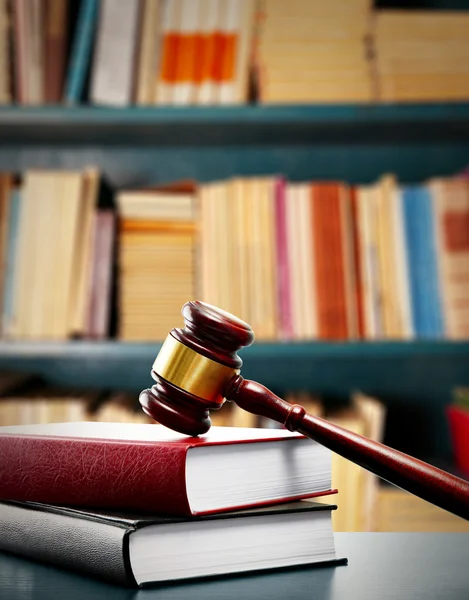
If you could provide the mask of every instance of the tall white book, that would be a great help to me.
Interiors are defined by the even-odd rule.
[[[99,19],[95,55],[93,65],[91,87],[91,103],[119,106],[125,106],[131,103],[133,94],[135,69],[135,61],[138,43],[138,33],[140,2],[135,0],[102,0]]]

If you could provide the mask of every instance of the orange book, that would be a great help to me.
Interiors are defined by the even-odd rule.
[[[182,0],[180,20],[179,37],[177,51],[174,94],[173,100],[174,104],[181,105],[191,104],[194,99],[194,89],[196,74],[196,65],[197,57],[196,52],[198,44],[198,25],[200,17],[199,11],[200,9],[199,0]]]
[[[119,224],[119,228],[120,232],[153,232],[166,233],[170,232],[185,233],[195,233],[196,225],[192,222],[166,221],[147,221],[128,219],[122,219]]]
[[[316,279],[317,285],[317,296],[319,335],[320,339],[347,339],[349,335],[347,319],[347,300],[345,280],[344,243],[341,226],[340,185],[335,183],[312,184],[312,200],[314,207],[313,237]]]
[[[217,67],[218,96],[220,104],[232,104],[246,101],[248,86],[251,51],[252,34],[255,11],[255,3],[251,0],[224,0],[224,10],[222,16],[223,24],[220,42],[220,55]]]
[[[196,56],[194,76],[196,104],[205,105],[215,103],[215,76],[217,68],[217,56],[220,57],[220,18],[222,6],[222,0],[199,0],[200,4],[200,26],[196,36],[195,47]]]

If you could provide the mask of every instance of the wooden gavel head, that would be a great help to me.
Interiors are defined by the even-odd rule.
[[[180,432],[190,435],[200,435],[207,432],[211,425],[209,409],[219,409],[223,403],[230,385],[234,384],[243,362],[236,352],[254,341],[254,334],[250,326],[236,317],[218,308],[199,301],[192,301],[185,304],[182,309],[185,325],[183,329],[176,328],[169,333],[152,367],[151,374],[156,383],[152,388],[142,391],[139,400],[144,412],[161,424]]]

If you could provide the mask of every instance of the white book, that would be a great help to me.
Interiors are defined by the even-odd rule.
[[[219,26],[221,17],[221,0],[199,0],[200,6],[200,18],[199,30],[203,38],[203,55],[199,58],[203,61],[202,70],[202,80],[195,90],[195,103],[199,105],[210,105],[216,103],[216,85],[213,79],[213,71],[215,55],[214,51],[214,42],[213,38]]]
[[[366,339],[376,339],[380,330],[380,324],[379,315],[376,304],[377,286],[377,257],[376,248],[373,241],[373,220],[372,193],[370,188],[360,187],[357,192],[358,214],[358,222],[359,236],[361,241],[360,248],[360,261],[362,269],[362,275],[363,287],[362,294],[364,306],[364,327]]]
[[[397,293],[398,297],[402,320],[402,332],[404,338],[411,338],[415,336],[412,313],[411,295],[408,263],[407,248],[404,233],[403,206],[402,193],[397,186],[392,199],[393,220],[395,228],[393,234],[396,264]]]
[[[230,37],[235,39],[240,35],[241,15],[243,0],[223,0],[223,7],[221,32],[225,40]],[[235,82],[234,77],[228,81],[223,81],[219,82],[217,92],[219,104],[230,104],[234,102],[235,96]],[[227,59],[223,56],[221,58],[223,62]],[[236,61],[236,52],[234,58]]]
[[[180,22],[181,18],[182,0],[164,0],[162,11],[162,52],[159,78],[156,83],[155,98],[156,105],[172,105],[174,102],[174,82],[167,79],[168,75],[168,65],[173,65],[177,60],[177,56],[173,55],[174,46],[168,43],[172,36],[179,35]]]
[[[174,86],[173,95],[173,104],[178,105],[187,105],[192,104],[194,96],[194,87],[195,65],[196,57],[194,52],[195,48],[191,43],[198,31],[198,21],[200,9],[199,0],[182,0],[181,9],[181,16],[179,28],[179,40],[176,73],[177,71],[177,80]]]
[[[233,55],[234,64],[230,80],[221,82],[218,89],[219,101],[220,104],[235,104],[245,102],[247,98],[247,89],[248,85],[254,12],[255,4],[252,0],[225,0],[226,4],[224,12],[223,36],[233,39],[234,48]]]
[[[27,70],[29,78],[29,91],[30,95],[29,100],[29,104],[42,104],[44,100],[45,61],[44,60],[44,29],[43,25],[44,17],[43,11],[44,7],[40,0],[31,0],[27,7],[29,14],[29,23],[30,27],[29,34],[29,50]]]
[[[299,218],[299,227],[298,232],[300,239],[300,264],[301,268],[300,275],[300,283],[302,287],[302,304],[304,335],[305,339],[318,339],[319,331],[316,287],[314,244],[313,236],[314,234],[312,225],[313,221],[313,213],[314,207],[311,201],[311,184],[303,184],[299,186],[299,193],[300,197],[299,204],[300,213]]]
[[[288,264],[290,278],[291,292],[292,321],[293,335],[294,339],[300,339],[304,337],[303,309],[304,301],[304,297],[302,292],[301,275],[301,243],[298,236],[298,232],[300,225],[300,188],[302,187],[297,184],[286,184],[286,212],[287,234]]]
[[[125,106],[131,104],[133,92],[138,32],[139,10],[140,5],[139,1],[119,0],[102,0],[97,35],[91,85],[91,101],[96,104],[102,104],[118,106]]]

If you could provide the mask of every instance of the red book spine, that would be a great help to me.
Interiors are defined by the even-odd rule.
[[[319,338],[329,340],[341,340],[348,339],[346,302],[344,248],[341,224],[340,189],[337,183],[312,184],[311,198],[314,205],[314,212],[313,230],[316,282],[317,286],[319,331]]]
[[[341,340],[345,340],[349,339],[349,335],[347,315],[347,298],[345,268],[346,270],[345,243],[344,221],[342,213],[343,209],[340,196],[341,191],[339,184],[333,184],[330,189],[331,195],[334,201],[334,206],[335,214],[334,218],[335,248],[336,257],[335,268],[335,287],[334,304],[335,308],[334,323],[334,333],[333,338]]]
[[[134,510],[176,515],[191,515],[186,489],[185,472],[187,446],[178,444],[160,444],[153,442],[134,442],[130,444],[122,441],[94,439],[1,435],[0,440],[0,500],[32,501],[45,503]]]

